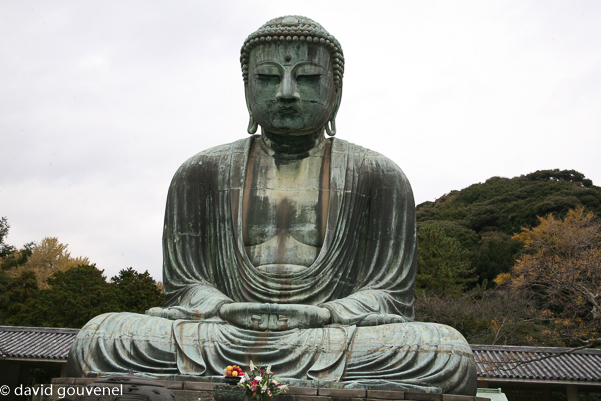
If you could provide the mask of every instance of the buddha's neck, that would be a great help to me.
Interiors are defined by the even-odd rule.
[[[262,130],[264,144],[276,154],[286,156],[301,156],[308,153],[311,153],[311,150],[316,149],[325,139],[323,128],[312,133],[304,135],[285,135],[272,133],[266,130]]]

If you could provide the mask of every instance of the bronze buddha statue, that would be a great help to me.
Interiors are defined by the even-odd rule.
[[[68,366],[69,376],[135,371],[158,375],[220,376],[225,365],[247,366],[250,360],[272,365],[272,370],[287,380],[337,381],[352,387],[391,388],[472,395],[477,391],[475,365],[469,345],[455,329],[443,325],[413,322],[414,281],[416,270],[415,206],[409,182],[395,163],[380,154],[333,137],[336,132],[335,119],[341,101],[344,58],[339,42],[317,23],[305,17],[289,16],[270,20],[247,39],[240,53],[250,120],[248,131],[252,136],[198,153],[184,163],[176,173],[169,188],[163,238],[165,307],[148,310],[146,315],[119,313],[97,316],[82,329],[71,350]]]

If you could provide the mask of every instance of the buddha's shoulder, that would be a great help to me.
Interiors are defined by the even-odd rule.
[[[403,180],[407,180],[407,179],[401,168],[392,160],[386,156],[378,152],[353,143],[336,138],[333,142],[333,152],[347,153],[351,159],[349,161],[357,168],[369,169],[378,174],[389,176],[395,176]]]
[[[247,152],[251,142],[250,137],[230,143],[219,145],[202,151],[189,158],[181,165],[176,174],[185,172],[191,170],[198,170],[218,168],[222,164],[227,163],[234,154]]]

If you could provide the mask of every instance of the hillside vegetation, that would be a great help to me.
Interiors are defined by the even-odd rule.
[[[601,346],[601,190],[582,174],[573,170],[542,170],[523,176],[511,178],[494,177],[459,191],[454,191],[433,202],[426,202],[417,206],[418,233],[418,266],[416,284],[416,320],[443,323],[457,328],[471,343],[561,346]]]
[[[570,210],[580,207],[592,212],[597,216],[601,216],[601,188],[596,186],[581,173],[573,170],[556,170],[543,170],[513,178],[493,177],[482,183],[474,184],[464,189],[452,191],[433,202],[425,202],[417,206],[418,231],[429,225],[433,225],[443,230],[446,236],[457,240],[461,246],[467,253],[477,279],[481,284],[485,279],[490,283],[498,274],[508,272],[515,262],[516,255],[520,252],[521,246],[517,240],[512,240],[513,234],[518,233],[524,228],[532,228],[538,224],[537,216],[545,216],[551,213],[556,217],[564,218]]]

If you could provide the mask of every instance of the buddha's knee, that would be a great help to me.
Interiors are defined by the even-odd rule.
[[[107,313],[96,317],[89,321],[79,332],[70,350],[67,367],[67,372],[70,376],[79,377],[93,371],[127,371],[125,364],[121,370],[114,368],[119,365],[120,361],[133,360],[145,355],[154,356],[158,355],[168,360],[175,359],[176,346],[173,340],[172,329],[173,322],[169,320],[135,313]]]
[[[433,340],[437,340],[440,345],[459,346],[467,347],[471,354],[471,349],[464,337],[460,332],[453,327],[437,323],[415,322],[409,324],[414,325],[417,330],[424,334],[424,339],[428,337]]]
[[[376,371],[384,374],[391,380],[402,380],[414,379],[441,389],[443,393],[475,395],[477,383],[476,367],[470,347],[462,335],[456,330],[448,326],[434,323],[411,322],[369,327],[360,327],[356,330],[347,367],[347,373],[350,378],[361,377],[367,366],[369,375]]]
[[[398,348],[410,349],[412,348],[440,350],[454,350],[471,354],[471,350],[465,338],[456,330],[450,326],[434,323],[409,322],[365,327],[358,327],[353,340],[353,351]]]
[[[101,338],[105,341],[120,340],[134,340],[141,341],[145,340],[158,343],[163,342],[167,338],[171,343],[173,321],[167,319],[140,314],[126,312],[122,313],[107,313],[96,317],[89,321],[81,330],[77,337],[76,341],[81,339],[90,338]]]

